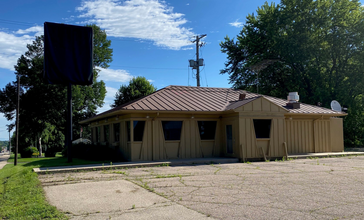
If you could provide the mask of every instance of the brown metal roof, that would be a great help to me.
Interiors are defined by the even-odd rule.
[[[93,118],[119,111],[127,110],[158,111],[163,111],[206,112],[220,112],[232,110],[251,102],[262,96],[271,102],[286,109],[291,113],[306,114],[319,114],[342,115],[347,114],[343,112],[336,112],[326,108],[301,103],[299,109],[290,109],[286,107],[287,100],[277,98],[229,88],[191,87],[193,86],[168,86],[153,93],[145,97],[124,104],[85,120],[88,121]],[[239,95],[242,93],[246,93],[246,99],[239,101]]]

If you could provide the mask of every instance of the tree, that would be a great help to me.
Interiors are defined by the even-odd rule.
[[[148,95],[156,91],[158,89],[152,85],[145,77],[138,76],[138,77],[131,79],[128,86],[124,85],[121,86],[115,96],[114,104],[111,105],[111,107],[116,107],[123,104],[131,101]]]
[[[319,1],[307,0],[282,0],[280,4],[265,4],[257,10],[257,15],[251,14],[247,16],[247,21],[236,40],[226,37],[224,42],[220,43],[222,52],[227,54],[227,61],[221,74],[230,74],[229,78],[234,87],[256,92],[258,85],[260,93],[284,98],[291,91],[299,92],[302,102],[313,104],[322,103],[325,107],[329,107],[331,100],[336,100],[349,107],[349,115],[345,117],[344,122],[345,142],[346,146],[364,145],[364,113],[363,109],[364,101],[363,95],[364,91],[364,14],[360,2],[356,0],[323,0]],[[261,63],[268,61],[274,61],[257,71],[255,67]],[[259,80],[256,76],[259,71]]]
[[[52,85],[44,83],[42,78],[44,57],[43,59],[43,37],[36,37],[32,44],[27,45],[28,51],[18,59],[17,65],[15,65],[16,75],[20,77],[21,87],[23,91],[20,98],[20,110],[19,147],[23,148],[35,143],[42,137],[42,142],[50,146],[59,147],[63,145],[65,126],[67,88],[62,85]],[[94,83],[90,86],[72,85],[73,123],[73,131],[74,137],[79,134],[80,128],[79,121],[97,114],[96,109],[103,106],[106,92],[105,83],[98,80],[98,67],[107,68],[112,59],[111,41],[106,39],[106,33],[95,25],[87,25],[93,28],[94,34],[94,52],[93,56],[94,70]],[[16,105],[16,82],[8,84],[5,88],[0,91],[0,112],[4,113],[8,120],[13,119]]]

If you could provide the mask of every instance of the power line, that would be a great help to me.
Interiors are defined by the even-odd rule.
[[[144,69],[158,69],[173,70],[187,70],[184,68],[170,68],[154,67],[140,67],[130,66],[126,66],[112,65],[112,67],[116,67],[127,68]]]

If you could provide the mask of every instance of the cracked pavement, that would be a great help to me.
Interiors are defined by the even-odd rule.
[[[86,172],[59,173],[39,175],[41,181],[50,204],[54,205],[60,210],[66,212],[71,219],[345,219],[364,219],[364,156],[351,156],[349,157],[321,158],[281,161],[181,166],[166,166],[110,170]]]

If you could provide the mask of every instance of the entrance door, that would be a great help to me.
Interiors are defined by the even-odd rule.
[[[226,144],[227,150],[227,154],[233,154],[233,144],[232,129],[232,125],[226,125],[226,139],[227,143]]]

